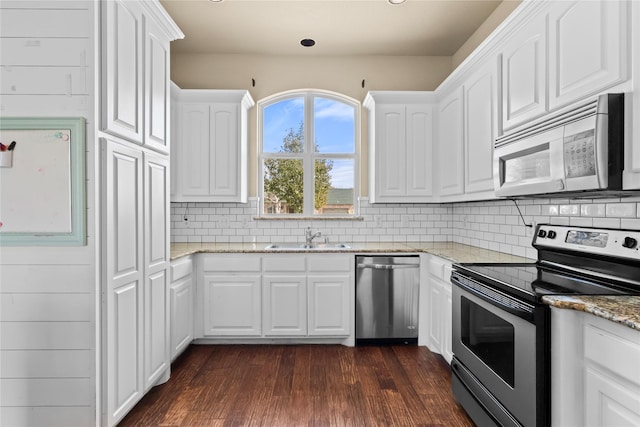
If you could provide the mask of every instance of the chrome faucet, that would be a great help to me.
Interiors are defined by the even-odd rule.
[[[306,245],[311,245],[313,241],[314,238],[322,236],[322,233],[319,231],[315,233],[312,233],[311,227],[307,227],[305,234],[306,240]]]

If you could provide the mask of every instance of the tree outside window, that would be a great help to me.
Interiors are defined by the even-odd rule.
[[[291,94],[271,100],[260,106],[262,129],[261,152],[262,180],[261,197],[263,215],[319,215],[354,215],[355,185],[357,104],[353,101],[322,93],[305,92]]]

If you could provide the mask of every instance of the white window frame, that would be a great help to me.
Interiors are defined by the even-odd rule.
[[[283,92],[261,100],[257,103],[258,127],[258,154],[259,216],[263,217],[284,218],[290,219],[311,217],[316,218],[344,217],[351,218],[359,215],[357,202],[359,193],[360,169],[360,121],[361,103],[353,98],[334,92],[320,90],[307,89]],[[303,181],[304,189],[303,214],[269,214],[264,212],[264,160],[270,158],[284,158],[301,159],[303,163],[304,177]],[[315,159],[353,160],[354,173],[353,192],[353,198],[354,214],[314,214]],[[263,137],[264,121],[264,108],[285,100],[300,97],[304,98],[304,153],[265,153]],[[317,97],[334,100],[352,106],[354,110],[354,153],[316,153],[314,147],[315,143],[314,134],[314,100]]]

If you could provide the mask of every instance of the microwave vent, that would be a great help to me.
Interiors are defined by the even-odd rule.
[[[494,147],[498,147],[526,138],[536,135],[581,119],[592,116],[598,113],[598,100],[597,98],[586,103],[581,104],[571,109],[549,117],[545,120],[511,133],[502,136],[496,139]]]

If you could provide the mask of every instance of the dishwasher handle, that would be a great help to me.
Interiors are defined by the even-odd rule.
[[[386,264],[364,263],[358,263],[357,266],[360,269],[368,269],[387,270],[400,269],[419,268],[419,264]]]

